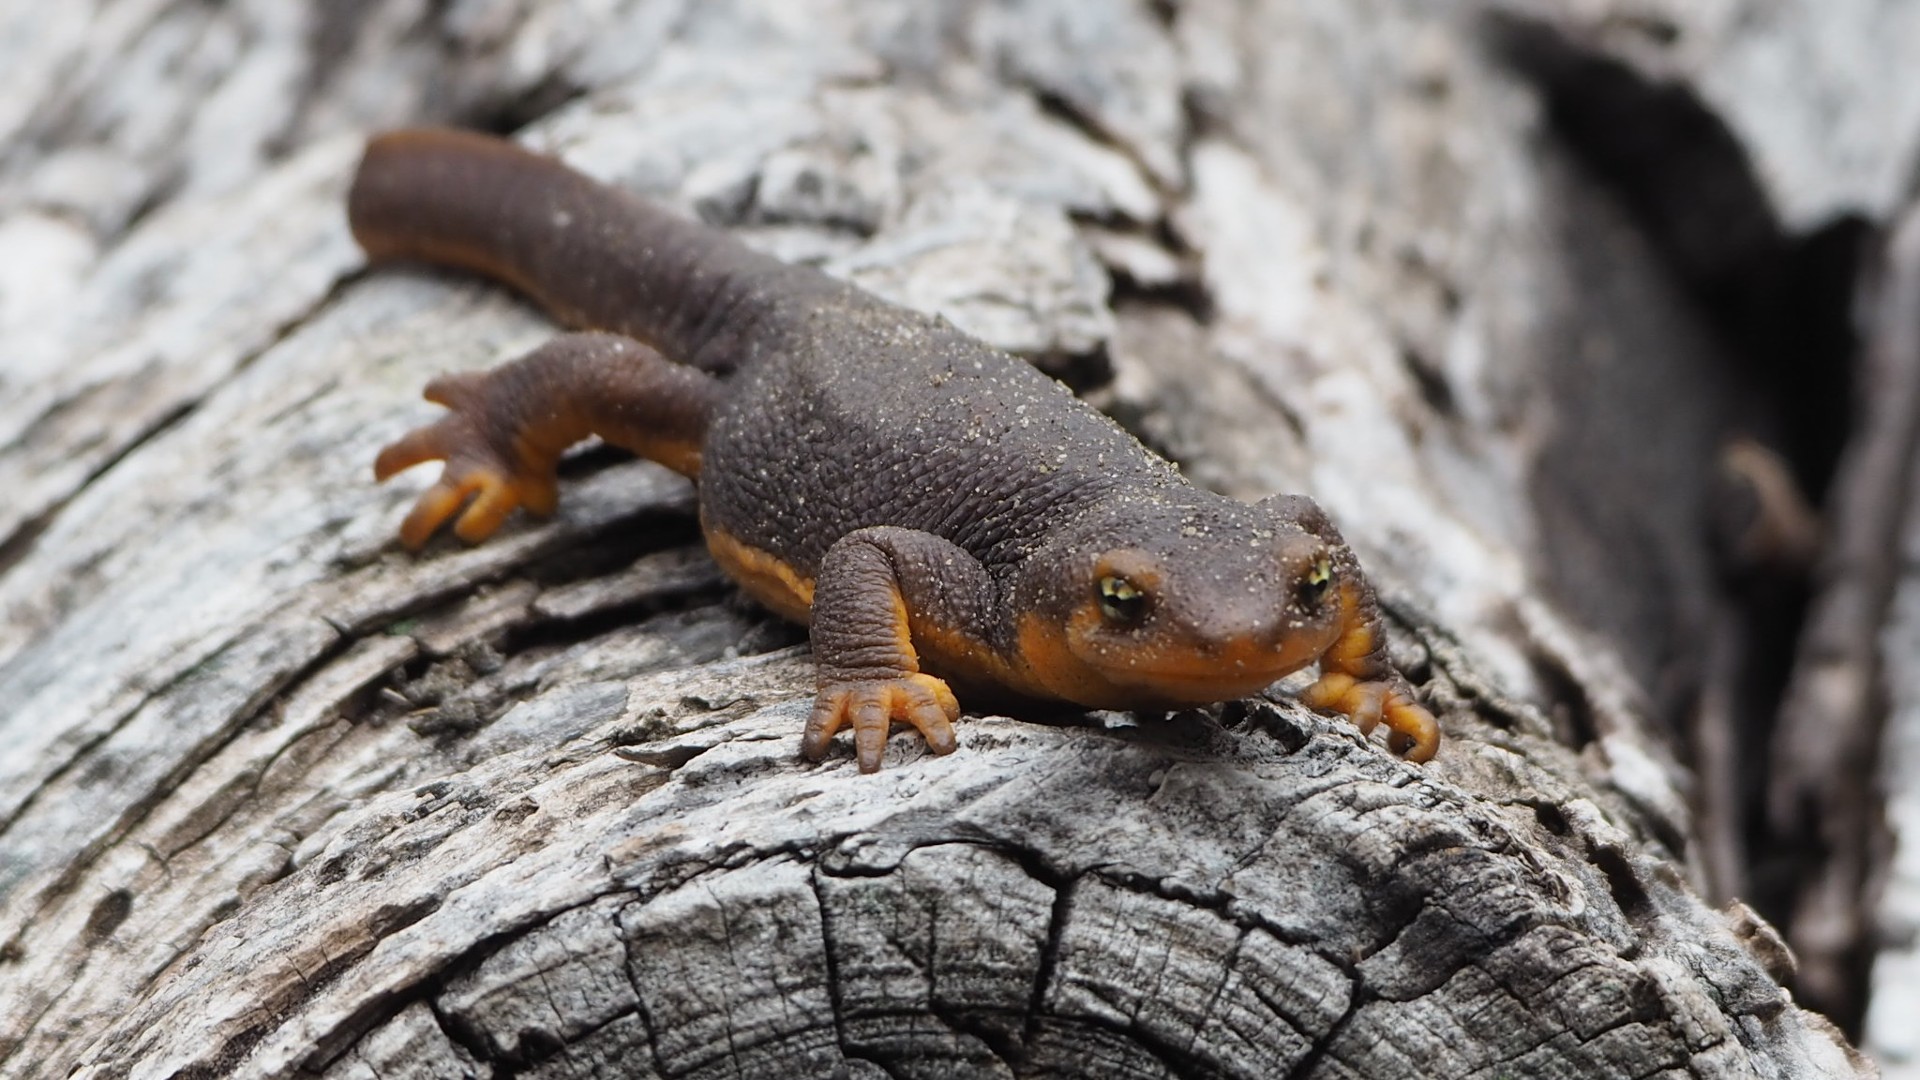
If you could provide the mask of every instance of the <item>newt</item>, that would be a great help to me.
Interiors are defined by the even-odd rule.
[[[373,264],[412,260],[480,273],[525,293],[571,331],[496,369],[437,377],[424,394],[449,412],[379,451],[376,479],[434,460],[445,466],[400,526],[402,544],[417,551],[444,525],[469,543],[491,536],[517,508],[547,515],[557,504],[557,461],[568,447],[593,435],[696,480],[700,529],[715,560],[746,592],[777,614],[809,625],[819,684],[800,749],[821,761],[837,731],[850,728],[860,771],[877,770],[893,723],[910,725],[938,755],[955,750],[959,694],[1104,709],[1171,709],[1243,698],[1316,661],[1321,675],[1301,696],[1311,708],[1347,715],[1365,734],[1384,722],[1391,748],[1418,763],[1435,754],[1440,728],[1389,661],[1377,596],[1333,522],[1311,498],[1281,494],[1250,505],[1200,488],[1053,378],[936,317],[898,307],[811,267],[783,262],[506,140],[467,132],[425,129],[387,133],[370,140],[348,198],[351,230]]]

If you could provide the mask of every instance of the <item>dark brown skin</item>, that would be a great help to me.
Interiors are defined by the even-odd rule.
[[[1384,720],[1393,747],[1415,762],[1434,755],[1440,729],[1388,661],[1376,597],[1332,523],[1309,498],[1281,495],[1250,506],[1200,489],[1054,380],[934,317],[903,310],[809,268],[787,265],[499,139],[447,130],[384,134],[371,142],[349,198],[352,232],[373,260],[419,260],[478,271],[524,290],[575,331],[491,372],[441,377],[426,389],[450,414],[383,449],[375,466],[380,479],[431,459],[447,466],[401,527],[402,542],[416,550],[447,522],[468,542],[490,536],[518,506],[544,515],[556,502],[555,464],[566,447],[592,434],[699,480],[701,526],[717,562],[752,595],[783,616],[810,623],[820,686],[801,749],[820,760],[837,730],[851,726],[861,771],[877,770],[891,723],[912,724],[936,753],[951,752],[959,707],[949,682],[972,694],[1121,709],[1191,706],[1246,696],[1317,660],[1322,677],[1302,695],[1311,707],[1346,714],[1366,733]]]

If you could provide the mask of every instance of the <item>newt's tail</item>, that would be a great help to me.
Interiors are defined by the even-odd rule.
[[[567,326],[611,331],[642,340],[672,359],[722,373],[736,365],[745,331],[818,290],[838,287],[818,272],[785,264],[751,250],[723,233],[689,222],[640,198],[590,179],[559,162],[489,135],[444,129],[415,129],[386,133],[371,139],[349,195],[349,220],[355,238],[373,260],[417,260],[479,272],[522,290]]]

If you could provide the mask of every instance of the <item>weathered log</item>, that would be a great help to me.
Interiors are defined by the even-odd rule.
[[[1581,487],[1595,469],[1627,477],[1706,476],[1720,451],[1708,329],[1633,218],[1544,131],[1539,86],[1499,56],[1478,13],[1419,5],[1001,2],[895,5],[625,2],[588,14],[554,3],[219,6],[56,4],[0,56],[0,554],[0,1076],[156,1076],[1854,1076],[1872,1068],[1783,988],[1793,962],[1775,932],[1743,906],[1703,902],[1686,778],[1659,723],[1658,668],[1637,627],[1679,643],[1715,600],[1702,536],[1673,525],[1696,488]],[[390,535],[422,479],[372,486],[372,450],[430,414],[415,396],[430,375],[514,356],[551,328],[497,287],[428,272],[360,273],[339,204],[366,131],[426,119],[504,126],[587,169],[962,325],[1070,377],[1204,481],[1239,496],[1306,489],[1327,504],[1389,595],[1399,659],[1448,726],[1440,758],[1415,768],[1287,696],[1172,716],[963,720],[961,752],[935,759],[903,735],[876,776],[796,757],[811,677],[802,635],[739,601],[698,549],[687,483],[596,449],[570,459],[561,513],[476,547],[403,554]],[[1672,402],[1613,396],[1605,373],[1661,371]],[[1671,422],[1637,445],[1632,407]],[[1622,553],[1596,521],[1654,540]]]

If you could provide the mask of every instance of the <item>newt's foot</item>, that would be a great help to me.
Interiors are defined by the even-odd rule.
[[[487,376],[479,372],[438,377],[425,388],[426,399],[448,407],[450,414],[432,424],[417,428],[381,450],[374,465],[379,482],[415,465],[434,460],[447,462],[439,480],[421,496],[401,527],[401,540],[408,549],[418,550],[444,524],[458,514],[453,530],[464,541],[477,542],[493,534],[518,506],[543,516],[551,513],[557,502],[556,456],[535,452],[515,438],[490,404]]]
[[[852,725],[858,765],[862,774],[878,771],[892,721],[901,721],[917,728],[934,754],[950,754],[957,746],[951,723],[960,716],[957,701],[944,681],[923,673],[904,673],[894,678],[831,682],[823,679],[802,740],[802,754],[810,760],[821,761],[834,734],[844,726]]]
[[[1441,739],[1438,721],[1404,689],[1382,681],[1361,681],[1350,675],[1339,673],[1325,673],[1301,694],[1301,699],[1314,710],[1346,714],[1366,736],[1383,720],[1390,730],[1388,747],[1411,762],[1421,763],[1433,758]]]

